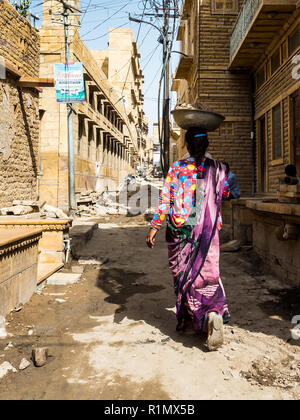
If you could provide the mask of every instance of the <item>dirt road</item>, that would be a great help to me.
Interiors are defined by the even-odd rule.
[[[68,286],[47,286],[19,311],[7,316],[7,332],[12,336],[0,341],[0,363],[9,362],[17,369],[23,356],[29,360],[32,346],[48,346],[50,355],[45,367],[36,368],[32,365],[25,370],[9,373],[0,380],[0,399],[205,399],[298,399],[300,394],[300,342],[291,339],[292,316],[300,313],[299,300],[294,298],[297,291],[285,291],[283,285],[275,279],[258,271],[258,265],[252,259],[250,251],[221,255],[222,278],[228,297],[233,322],[226,329],[226,339],[221,351],[210,353],[206,351],[203,337],[180,334],[175,331],[174,297],[171,278],[167,264],[167,256],[163,232],[161,232],[154,250],[148,250],[144,244],[147,227],[139,218],[131,218],[129,226],[122,224],[124,220],[113,216],[108,223],[101,224],[99,229],[82,252],[83,257],[97,258],[107,262],[100,268],[96,265],[85,265],[85,270],[79,283]],[[66,301],[61,303],[55,299]]]

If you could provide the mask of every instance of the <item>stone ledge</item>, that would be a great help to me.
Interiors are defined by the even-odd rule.
[[[23,248],[23,247],[35,242],[38,242],[42,235],[42,229],[34,228],[30,229],[0,229],[0,256],[4,255],[10,252],[14,251],[19,248]]]
[[[47,279],[56,272],[63,267],[63,264],[61,263],[39,263],[38,266],[37,281],[37,285],[38,285]]]
[[[72,220],[60,219],[25,219],[24,217],[12,216],[13,217],[7,216],[2,216],[0,219],[0,228],[17,229],[21,227],[38,227],[42,229],[42,231],[63,231],[70,228],[72,224]]]
[[[246,205],[249,208],[253,210],[270,213],[289,216],[300,216],[300,204],[291,204],[275,202],[267,203],[260,200],[258,201],[247,200]]]
[[[78,259],[80,255],[79,251],[81,247],[85,245],[91,238],[92,237],[95,230],[98,229],[98,223],[92,222],[88,222],[80,224],[74,226],[70,229],[71,247],[71,251],[73,258]]]

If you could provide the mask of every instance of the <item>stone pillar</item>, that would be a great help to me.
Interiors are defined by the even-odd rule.
[[[114,141],[114,146],[113,150],[114,154],[114,176],[115,176],[117,169],[117,142],[115,138]]]
[[[102,162],[102,158],[103,142],[103,136],[102,138],[103,133],[98,126],[96,129],[96,161],[98,162]]]
[[[111,135],[107,134],[106,139],[107,143],[106,144],[107,152],[107,156],[106,160],[107,164],[106,165],[108,170],[110,169],[110,165],[111,153],[110,149],[111,145],[111,141],[110,136]]]

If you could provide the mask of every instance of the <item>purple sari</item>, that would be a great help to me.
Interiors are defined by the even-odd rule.
[[[173,225],[171,217],[168,217],[166,238],[169,252],[169,265],[174,278],[174,286],[177,299],[176,307],[177,307],[178,330],[183,329],[185,321],[192,320],[193,328],[196,332],[203,330],[209,312],[218,312],[226,322],[229,318],[225,294],[220,277],[219,268],[219,233],[217,225],[226,176],[225,167],[218,162],[210,159],[206,159],[202,179],[197,183],[195,208],[184,225],[178,228]]]

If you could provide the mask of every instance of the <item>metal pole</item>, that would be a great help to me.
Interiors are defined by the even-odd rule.
[[[164,99],[163,103],[164,109],[163,117],[164,119],[163,123],[164,131],[164,168],[165,176],[167,175],[169,168],[170,139],[169,120],[169,94],[170,96],[169,87],[169,74],[170,70],[169,65],[170,56],[169,51],[169,0],[164,1],[164,14],[165,12],[164,20],[164,28],[165,32],[164,41],[164,62],[166,63],[164,79]]]
[[[67,110],[68,132],[68,184],[69,206],[69,212],[72,213],[76,210],[77,205],[75,197],[75,178],[74,155],[74,149],[73,130],[72,111],[72,107],[71,103],[67,103]],[[65,59],[66,71],[68,71],[68,66],[70,58],[69,41],[69,14],[64,3],[64,24],[65,46]]]

